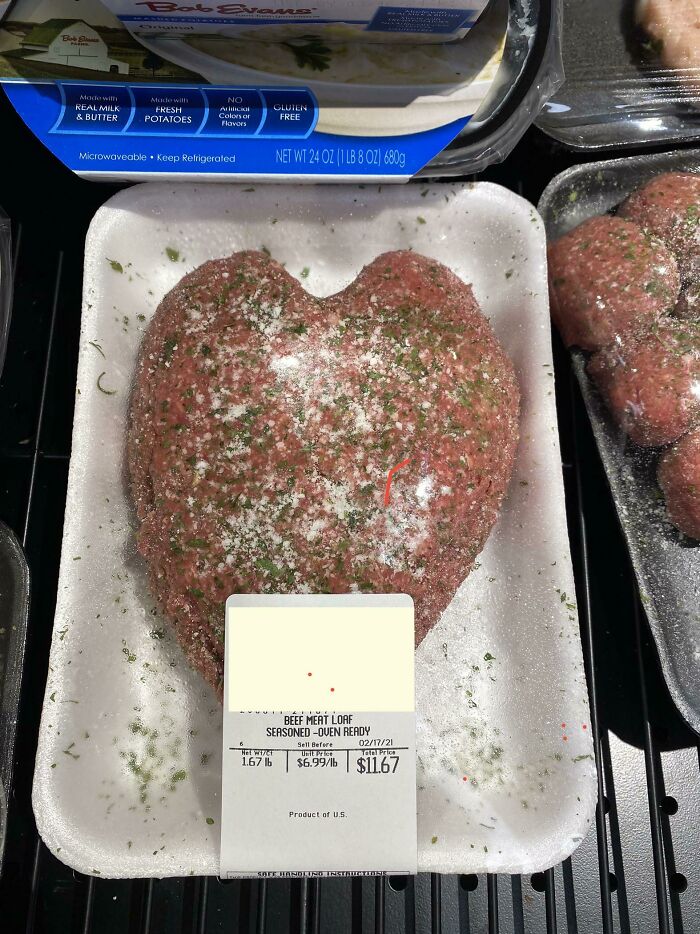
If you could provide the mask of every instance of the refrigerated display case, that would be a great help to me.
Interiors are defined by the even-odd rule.
[[[516,934],[700,930],[700,746],[668,691],[606,477],[570,356],[554,334],[555,387],[569,532],[590,711],[598,794],[594,826],[569,858],[543,870],[524,874],[472,873],[342,879],[224,880],[213,877],[106,879],[96,866],[87,875],[67,867],[55,840],[52,854],[37,832],[31,792],[56,603],[73,424],[85,239],[95,214],[123,185],[89,183],[76,177],[44,150],[0,93],[0,136],[3,151],[0,202],[12,222],[13,252],[0,257],[0,358],[10,272],[15,270],[14,309],[0,391],[0,519],[11,532],[0,526],[0,777],[6,793],[6,819],[0,799],[0,838],[6,836],[0,879],[1,930],[12,932],[212,932],[238,930],[265,932],[480,932]],[[422,172],[429,180],[426,202],[454,197],[454,182],[492,181],[536,204],[553,177],[585,159],[531,128],[502,165],[491,164],[506,154],[558,82],[555,2],[513,4],[505,60],[505,84],[486,101],[482,116]],[[662,139],[686,140],[696,135],[694,110],[665,99],[652,127],[635,96],[630,117],[606,103],[598,73],[584,55],[605,57],[607,44],[583,41],[613,26],[612,40],[629,73],[634,70],[618,33],[618,4],[597,5],[596,23],[577,15],[565,39],[565,55],[586,67],[582,90],[596,92],[590,127],[579,140],[578,115],[552,107],[539,124],[554,137],[574,145],[615,143],[609,132],[625,130],[618,142],[639,146]],[[74,766],[76,802],[84,785],[77,750],[58,746]],[[560,193],[559,214],[580,207],[576,188]],[[529,640],[526,601],[513,614],[522,614],[522,641]],[[632,80],[634,94],[653,73],[648,69]],[[487,236],[478,224],[459,238]],[[491,241],[479,244],[485,256]]]
[[[28,627],[14,638],[26,660],[11,673],[16,694],[21,692],[12,777],[7,789],[8,819],[0,891],[4,930],[39,932],[143,932],[255,930],[259,932],[412,931],[537,933],[541,932],[692,931],[700,927],[700,817],[700,767],[698,737],[685,724],[668,694],[605,476],[568,354],[554,336],[555,384],[569,527],[598,778],[595,826],[569,859],[532,875],[464,874],[382,878],[224,881],[213,877],[119,880],[74,872],[48,851],[38,835],[32,810],[31,786],[54,614],[64,515],[78,353],[84,240],[93,215],[119,187],[84,183],[42,149],[4,99],[0,101],[0,138],[12,144],[4,149],[0,201],[12,222],[15,277],[13,312],[5,367],[0,386],[0,516],[21,543],[32,579]],[[489,168],[479,179],[494,181],[535,203],[554,175],[582,160],[532,129],[503,164]]]

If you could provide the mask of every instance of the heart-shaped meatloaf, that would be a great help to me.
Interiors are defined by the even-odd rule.
[[[416,643],[431,629],[470,570],[493,525],[510,478],[518,439],[519,390],[513,369],[468,286],[441,264],[408,251],[378,256],[344,292],[321,300],[308,294],[282,266],[261,252],[243,252],[206,263],[186,276],[160,303],[145,337],[133,390],[128,437],[128,463],[139,522],[138,547],[148,563],[151,585],[191,664],[222,694],[224,601],[232,593],[286,593],[407,592],[416,602]]]

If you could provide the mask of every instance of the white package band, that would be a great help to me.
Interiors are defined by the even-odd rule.
[[[434,0],[428,5],[418,3],[402,4],[384,4],[371,0],[318,0],[314,3],[257,5],[250,3],[183,3],[176,0],[104,0],[105,5],[117,15],[128,29],[137,34],[219,34],[223,36],[242,35],[267,41],[287,41],[291,38],[308,39],[311,33],[329,41],[345,41],[354,39],[382,42],[402,40],[443,42],[461,38],[468,32],[486,6],[489,0]]]

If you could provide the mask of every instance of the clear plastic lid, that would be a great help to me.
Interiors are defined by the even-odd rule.
[[[563,58],[566,81],[536,123],[539,127],[554,138],[575,149],[592,149],[616,146],[637,146],[696,140],[700,136],[700,2],[693,0],[564,0]]]
[[[562,13],[560,0],[496,0],[489,9],[488,15],[507,17],[507,30],[503,57],[494,81],[479,109],[462,133],[419,174],[425,176],[445,176],[480,172],[489,165],[505,159],[562,82],[564,75],[561,52]]]

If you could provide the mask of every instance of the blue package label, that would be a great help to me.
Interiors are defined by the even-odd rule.
[[[126,129],[131,135],[140,135],[147,134],[171,136],[195,136],[203,126],[206,116],[206,101],[200,88],[171,87],[173,88],[133,86],[130,90],[134,101],[132,118]]]
[[[267,104],[267,111],[261,134],[287,138],[305,138],[313,129],[316,124],[318,116],[318,108],[310,92],[305,89],[287,89],[280,88],[263,91]]]
[[[422,132],[388,136],[342,135],[318,131],[319,107],[311,91],[304,88],[270,88],[126,84],[59,81],[36,82],[4,81],[5,92],[21,117],[33,132],[66,166],[79,174],[115,178],[152,177],[156,175],[208,177],[358,179],[406,180],[416,173],[454,139],[470,120],[468,116]]]
[[[127,87],[119,86],[101,86],[59,85],[55,86],[60,96],[61,110],[58,118],[51,132],[100,133],[114,134],[123,132],[131,121],[134,104],[132,95]]]
[[[380,6],[366,30],[396,33],[437,34],[447,35],[472,26],[475,20],[475,11],[467,9],[453,9],[421,7]]]
[[[302,88],[283,88],[261,89],[202,86],[84,84],[58,81],[56,85],[61,101],[61,112],[50,133],[125,135],[151,135],[167,137],[227,136],[248,137],[306,138],[313,130],[318,118],[318,105],[311,92]]]
[[[205,135],[228,137],[244,136],[255,136],[262,128],[262,124],[267,114],[267,104],[260,91],[256,89],[213,88],[207,86],[206,93],[208,104],[207,118],[200,134]]]

